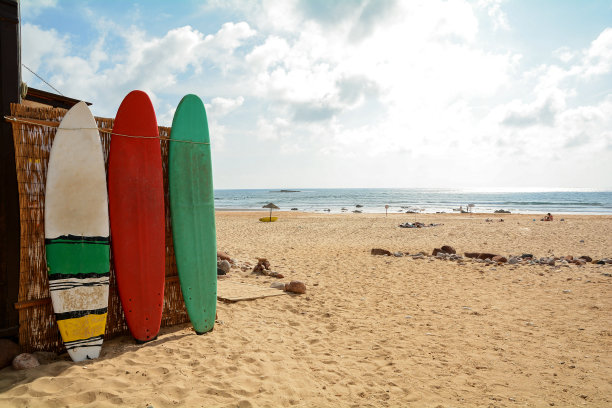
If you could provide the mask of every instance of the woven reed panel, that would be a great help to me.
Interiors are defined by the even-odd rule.
[[[18,304],[20,325],[19,338],[23,351],[43,350],[61,352],[65,350],[59,333],[50,301],[44,242],[44,208],[46,176],[49,154],[57,128],[49,125],[12,122],[16,161],[21,218],[20,257],[20,278]],[[166,249],[165,272],[166,278],[164,308],[162,318],[162,327],[183,323],[189,321],[178,280],[172,238],[169,204],[168,179],[168,140],[161,140],[163,172],[166,230]],[[128,332],[118,294],[111,251],[111,258],[108,314],[105,338],[109,339]],[[55,123],[59,123],[67,111],[59,108],[35,108],[11,103],[11,115],[26,120],[39,120]],[[107,167],[111,136],[109,132],[113,125],[113,119],[103,118],[96,118],[98,127],[108,132],[100,131],[105,163]],[[160,138],[169,138],[171,128],[159,127]]]

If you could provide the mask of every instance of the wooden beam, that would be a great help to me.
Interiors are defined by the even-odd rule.
[[[1,120],[0,125],[0,278],[0,335],[14,335],[14,329],[19,323],[18,311],[12,306],[18,301],[19,282],[20,240],[20,223],[19,202],[14,147],[12,133],[12,125]],[[2,115],[10,115],[10,103],[20,103],[19,89],[21,82],[21,73],[19,19],[19,6],[17,0],[0,0],[0,111]]]

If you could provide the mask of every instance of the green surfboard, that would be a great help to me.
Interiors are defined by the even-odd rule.
[[[183,97],[176,110],[172,125],[169,150],[169,186],[172,229],[177,268],[182,292],[188,314],[196,333],[201,334],[212,330],[215,322],[217,289],[216,236],[210,143],[207,119],[204,105],[198,96],[190,94]]]

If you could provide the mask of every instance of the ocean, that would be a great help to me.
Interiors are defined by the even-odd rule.
[[[490,191],[451,189],[386,189],[382,188],[348,189],[296,189],[287,192],[276,189],[255,189],[215,190],[215,208],[219,210],[261,210],[263,205],[272,202],[283,210],[290,210],[296,207],[298,211],[339,213],[359,210],[365,213],[385,213],[385,205],[389,205],[389,214],[409,211],[422,213],[455,212],[460,208],[466,210],[468,205],[472,204],[471,211],[479,213],[492,213],[496,210],[506,210],[512,213],[595,214],[612,214],[612,191],[573,190],[555,191]]]

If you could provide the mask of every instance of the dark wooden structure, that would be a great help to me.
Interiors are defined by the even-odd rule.
[[[61,95],[59,95],[34,88],[28,87],[27,92],[24,99],[26,101],[34,102],[38,104],[44,105],[47,107],[60,108],[68,110],[77,103],[81,101],[79,100]],[[87,105],[91,105],[91,103],[86,101]]]
[[[11,125],[4,120],[4,116],[10,115],[10,103],[20,103],[20,93],[21,75],[19,17],[19,3],[15,0],[0,0],[0,108],[2,115],[0,122],[0,337],[15,337],[18,333],[19,314],[14,306],[18,299],[20,254],[20,218],[19,201],[14,148]]]

